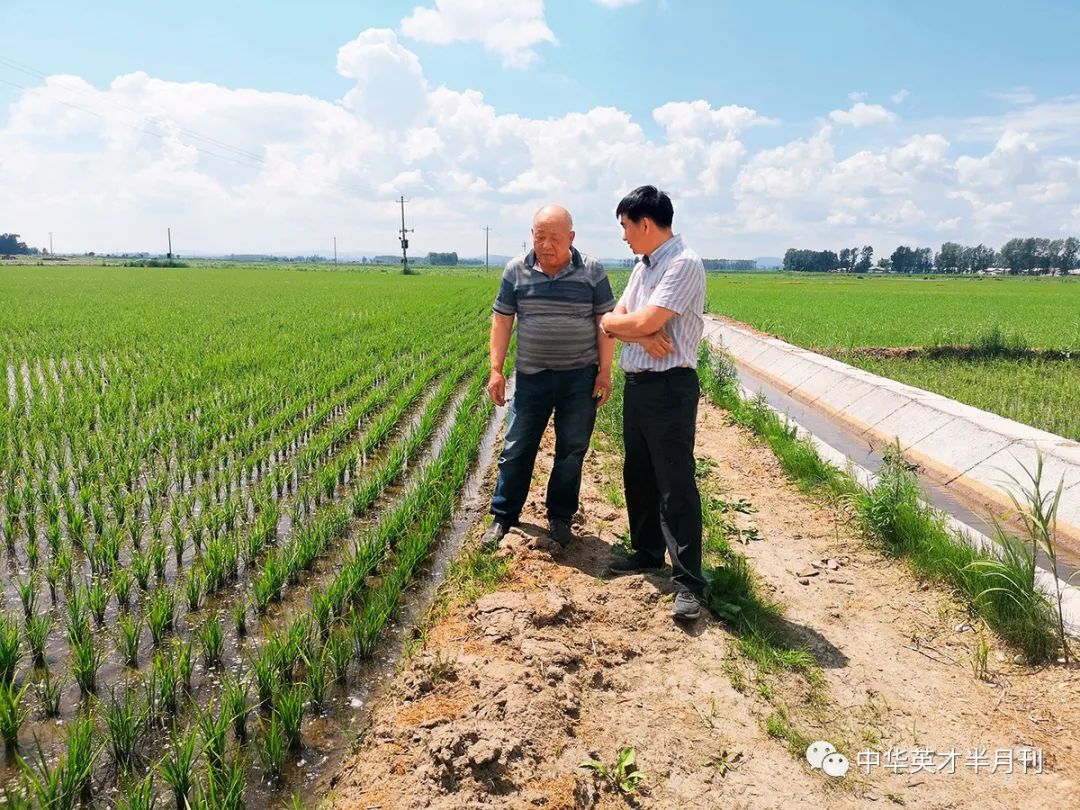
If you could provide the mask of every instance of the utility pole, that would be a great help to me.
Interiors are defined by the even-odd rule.
[[[335,267],[338,263],[337,254],[337,240],[335,235],[333,238],[334,263]]]
[[[491,228],[486,225],[483,230],[485,231],[485,269],[489,268],[489,239]]]
[[[53,246],[53,235],[51,231],[49,233],[49,253],[51,257],[54,253]]]
[[[527,241],[522,241],[523,254],[527,254],[528,252]]]
[[[406,229],[405,224],[405,199],[402,195],[399,200],[401,211],[401,219],[400,240],[402,251],[402,266],[403,274],[409,274],[408,266],[407,251],[409,244],[406,234],[412,232],[414,229]]]
[[[171,240],[171,227],[167,228],[168,242],[168,249],[167,258],[171,260],[173,258],[173,254]]]

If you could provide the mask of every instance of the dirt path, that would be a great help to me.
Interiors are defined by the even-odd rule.
[[[1058,666],[1040,671],[1017,665],[992,636],[974,629],[958,603],[939,588],[920,585],[901,562],[887,560],[848,529],[833,507],[816,503],[787,481],[770,451],[702,402],[697,455],[713,460],[708,485],[714,493],[757,511],[737,515],[748,543],[740,546],[769,590],[785,604],[790,633],[813,652],[821,672],[814,688],[801,675],[763,672],[741,653],[739,639],[711,617],[683,629],[670,621],[668,583],[655,577],[600,578],[625,525],[625,512],[611,505],[613,458],[589,453],[578,541],[564,552],[544,537],[540,498],[530,499],[523,525],[505,544],[510,569],[496,590],[473,601],[456,600],[428,629],[424,648],[404,665],[396,684],[374,710],[370,731],[336,777],[329,800],[334,808],[609,807],[687,808],[740,807],[1073,807],[1080,788],[1080,668]],[[613,762],[623,746],[632,746],[647,777],[643,790],[626,798],[578,766],[585,758]],[[811,769],[799,754],[806,740],[826,739],[854,758],[859,750],[880,751],[882,765],[867,772],[852,760],[847,777],[833,778]],[[1021,748],[1042,749],[1043,773],[1023,773]],[[988,643],[986,678],[974,675],[980,637]],[[955,749],[955,772],[929,772],[917,763],[945,764]],[[901,748],[889,770],[884,752]]]

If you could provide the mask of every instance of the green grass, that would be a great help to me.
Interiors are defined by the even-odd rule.
[[[1073,404],[1080,400],[1080,278],[913,278],[818,275],[764,274],[760,275],[709,275],[708,292],[709,311],[731,317],[803,347],[814,349],[877,374],[889,377],[1069,438],[1080,439],[1080,411]],[[880,357],[852,354],[851,350],[867,347],[936,347],[971,346],[984,348],[983,357]],[[1049,349],[1070,353],[1070,359],[1010,358],[991,350],[1010,347]]]

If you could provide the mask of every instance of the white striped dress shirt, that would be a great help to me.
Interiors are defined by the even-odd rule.
[[[660,359],[653,359],[639,344],[627,342],[622,346],[620,365],[625,372],[664,371],[676,367],[696,368],[698,351],[703,332],[703,316],[705,300],[705,271],[700,257],[693,251],[686,247],[680,235],[674,235],[660,246],[649,256],[645,256],[635,266],[619,302],[630,314],[652,304],[676,312],[663,329],[674,345],[674,352]]]

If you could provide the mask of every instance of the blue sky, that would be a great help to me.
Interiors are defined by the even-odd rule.
[[[465,189],[476,198],[472,213],[503,231],[521,231],[517,221],[531,204],[562,193],[578,205],[606,204],[617,191],[599,184],[645,180],[651,156],[657,180],[694,199],[686,209],[713,224],[700,234],[709,255],[777,254],[794,241],[872,240],[884,249],[905,239],[937,244],[947,237],[970,242],[1008,238],[1016,228],[1032,227],[1049,236],[1080,231],[1080,199],[1071,190],[1080,137],[1073,129],[1080,91],[1080,3],[1033,1],[1028,3],[823,0],[819,2],[689,2],[685,0],[438,0],[399,2],[49,2],[4,1],[0,22],[6,35],[0,62],[0,133],[27,159],[77,166],[71,155],[102,149],[109,166],[132,182],[149,172],[182,196],[198,189],[243,224],[244,249],[306,249],[304,229],[259,241],[258,216],[277,222],[295,208],[242,210],[259,179],[273,189],[273,177],[242,177],[182,158],[192,132],[268,157],[277,145],[288,155],[294,182],[320,166],[315,183],[356,194],[358,204],[387,194],[394,181],[448,225],[424,223],[441,250],[464,216],[451,203]],[[364,124],[415,142],[438,138],[381,178],[352,165],[335,177],[320,151],[330,144],[273,128],[238,92],[258,90],[261,106],[312,115],[311,131],[340,125],[331,109],[295,111],[304,97],[353,112]],[[471,145],[445,137],[447,122],[430,110],[393,121],[379,119],[391,92],[478,91],[501,136],[486,146],[506,163],[489,175],[457,160]],[[573,115],[592,116],[621,144],[643,138],[640,179],[623,167],[599,166],[585,154],[562,170],[585,176],[574,181],[535,161],[559,152],[528,129],[581,126]],[[46,94],[68,112],[145,129],[174,123],[156,157],[148,147],[124,169],[122,139],[70,121],[61,137],[42,120]],[[747,107],[758,120],[733,126],[726,115],[666,129],[654,111],[668,103],[703,102],[709,111]],[[393,42],[361,39],[360,77],[342,72],[338,51],[371,29],[390,32]],[[831,209],[822,195],[844,190],[846,177],[871,175],[880,168],[880,184]],[[46,213],[20,203],[0,196],[0,216],[29,219],[23,230],[34,231]],[[40,190],[2,159],[0,177],[24,197]],[[146,74],[155,86],[117,95],[109,87],[118,77]],[[226,242],[203,222],[190,222],[199,248],[220,249]],[[144,240],[149,223],[138,215],[108,246]],[[620,249],[597,215],[586,230],[608,254]],[[174,215],[184,207],[160,190],[142,203]],[[380,230],[351,240],[358,250],[391,244]],[[199,89],[210,84],[233,95],[199,105]],[[79,91],[64,79],[50,91],[35,72],[79,78]],[[679,137],[689,138],[690,167],[656,151],[680,152]],[[310,221],[335,217],[312,190]],[[386,165],[387,146],[372,143],[367,158]],[[133,105],[153,117],[150,125],[130,122]],[[115,212],[119,219],[139,206],[123,199]],[[625,121],[609,121],[594,110],[616,109]],[[82,243],[100,223],[72,230]],[[571,143],[588,150],[587,125]],[[509,36],[484,34],[502,21]],[[448,175],[473,178],[455,186]]]

